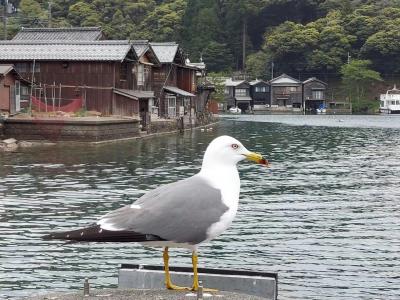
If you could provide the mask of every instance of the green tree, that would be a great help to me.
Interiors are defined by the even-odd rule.
[[[215,90],[212,97],[214,101],[215,100],[219,102],[223,102],[224,101],[225,83],[225,78],[227,78],[227,74],[226,74],[222,72],[218,73],[214,73],[212,72],[207,75],[208,80],[215,86]]]
[[[379,31],[368,37],[365,43],[361,49],[361,53],[362,57],[369,59],[373,61],[374,68],[382,72],[393,73],[400,72],[400,30],[399,32],[400,19],[397,19],[390,24],[389,24],[383,29]]]
[[[246,66],[246,70],[249,76],[250,75],[252,79],[253,78],[257,78],[266,80],[270,79],[271,73],[271,61],[268,56],[264,51],[259,51],[257,52],[252,54],[248,56],[247,55]]]
[[[231,53],[227,47],[227,45],[212,41],[208,45],[204,50],[203,59],[206,64],[208,69],[212,72],[219,72],[229,70],[231,70],[231,66],[233,58]]]
[[[31,27],[37,27],[39,23],[43,25],[43,22],[47,22],[47,14],[45,10],[43,10],[38,1],[32,0],[22,0],[19,4],[20,17],[21,23],[22,26]]]
[[[307,67],[307,60],[318,43],[319,37],[319,33],[315,28],[306,26],[292,22],[285,22],[270,33],[266,34],[265,43],[263,47],[267,54],[278,67],[280,72],[285,72],[289,73],[306,71]]]
[[[142,35],[142,38],[145,38],[156,41],[180,41],[179,34],[182,30],[182,19],[186,8],[187,2],[184,0],[171,0],[156,6],[154,10],[148,14],[146,18],[141,23],[138,28],[137,28]]]
[[[368,60],[353,60],[348,64],[343,65],[341,69],[342,81],[347,92],[348,97],[353,104],[353,109],[360,111],[365,110],[371,102],[366,98],[368,89],[374,83],[382,80],[380,73],[373,70],[370,67],[372,63]]]
[[[74,26],[98,26],[100,23],[99,15],[93,5],[80,1],[70,6],[68,16],[70,23]]]

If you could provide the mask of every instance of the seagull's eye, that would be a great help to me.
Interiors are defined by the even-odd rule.
[[[233,144],[230,146],[234,149],[238,149],[239,147],[239,145],[237,144]]]

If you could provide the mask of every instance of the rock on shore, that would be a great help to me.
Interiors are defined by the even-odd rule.
[[[9,152],[17,150],[20,146],[20,148],[25,148],[33,146],[31,142],[23,141],[17,141],[17,140],[13,138],[9,138],[0,141],[0,152]]]

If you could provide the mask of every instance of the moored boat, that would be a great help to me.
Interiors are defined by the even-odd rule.
[[[400,114],[400,90],[396,88],[396,85],[394,85],[393,89],[387,90],[385,94],[381,94],[380,97],[380,112],[386,114]]]

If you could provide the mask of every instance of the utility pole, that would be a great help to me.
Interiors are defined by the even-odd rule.
[[[7,34],[8,36],[7,27],[7,22],[8,6],[8,0],[4,0],[3,17],[4,36],[4,40],[7,40]]]
[[[242,44],[242,52],[243,56],[242,61],[242,69],[244,75],[246,72],[246,61],[245,63],[246,57],[246,21],[244,17],[243,22],[243,27]]]
[[[271,65],[271,81],[274,77],[274,63],[272,60]]]
[[[52,3],[50,0],[48,3],[48,28],[51,28],[52,26]]]

